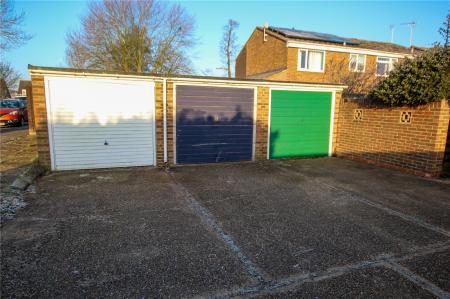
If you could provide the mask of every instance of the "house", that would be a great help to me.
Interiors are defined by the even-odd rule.
[[[2,78],[0,78],[0,98],[10,98],[11,96],[10,92],[6,83],[4,79]]]
[[[265,26],[267,27],[257,27],[253,32],[236,59],[235,72],[237,78],[246,78],[276,80],[299,82],[314,82],[343,83],[350,85],[345,78],[359,76],[373,81],[378,78],[387,76],[390,70],[394,68],[395,63],[407,57],[412,57],[424,50],[416,47],[406,47],[391,43],[370,41],[352,38],[345,38],[330,34],[319,33],[300,30]]]
[[[17,93],[15,97],[18,98],[22,98],[27,99],[31,93],[31,80],[20,80],[18,89]]]

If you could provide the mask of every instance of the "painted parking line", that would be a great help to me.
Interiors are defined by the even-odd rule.
[[[203,206],[187,188],[177,181],[172,172],[167,173],[171,178],[178,191],[182,193],[189,204],[190,207],[201,220],[206,225],[217,235],[238,258],[249,275],[257,281],[257,284],[248,285],[232,289],[224,290],[220,292],[204,294],[198,298],[220,298],[243,297],[268,294],[281,292],[295,288],[305,283],[317,282],[341,276],[350,273],[371,268],[378,267],[389,268],[418,286],[440,298],[450,299],[447,292],[441,289],[424,278],[397,263],[405,260],[426,255],[432,253],[450,250],[450,240],[445,242],[437,243],[421,247],[405,255],[400,256],[396,255],[382,255],[374,259],[362,261],[358,263],[344,265],[330,268],[324,271],[304,273],[297,274],[275,280],[271,280],[269,275],[263,272],[243,251],[231,235],[227,234],[219,224],[215,217]],[[448,232],[414,217],[385,207],[365,199],[348,190],[343,190],[324,182],[315,179],[314,183],[320,184],[337,191],[341,192],[345,192],[353,199],[382,210],[385,212],[434,231],[449,236]],[[280,167],[282,171],[301,176],[301,174],[291,170]]]
[[[414,273],[408,269],[397,263],[414,257],[424,256],[433,253],[446,251],[450,250],[450,242],[445,242],[440,244],[435,244],[421,248],[410,254],[399,256],[380,256],[371,260],[362,261],[357,263],[334,267],[318,272],[303,273],[268,282],[257,286],[248,286],[237,289],[201,296],[198,298],[224,298],[261,295],[270,294],[275,294],[294,289],[305,283],[311,283],[318,282],[342,276],[354,272],[376,267],[383,267],[391,269],[415,284],[430,292],[439,298],[444,299],[449,299],[449,294],[424,278]]]
[[[310,177],[298,172],[287,168],[280,165],[275,166],[283,172],[298,176],[304,178],[304,179],[317,184],[322,185],[329,189],[340,192],[344,193],[350,199],[363,203],[367,205],[378,209],[390,215],[398,217],[404,220],[435,232],[443,235],[450,238],[450,232],[444,229],[429,223],[417,217],[409,215],[399,211],[397,211],[363,197],[356,192],[347,189],[342,187],[337,187],[326,182],[320,179],[314,179]]]
[[[394,261],[387,261],[382,265],[395,271],[410,281],[428,291],[437,297],[443,299],[450,299],[450,293],[448,293],[426,279]]]
[[[241,262],[249,275],[256,280],[261,284],[267,283],[269,276],[256,266],[254,262],[247,256],[237,244],[231,235],[227,234],[224,230],[218,223],[214,216],[204,207],[200,203],[185,187],[174,178],[173,173],[169,172],[168,174],[178,189],[179,191],[183,193],[185,198],[188,202],[190,207],[206,226],[207,226],[215,233],[217,237],[225,243],[232,252],[236,254],[238,258]]]

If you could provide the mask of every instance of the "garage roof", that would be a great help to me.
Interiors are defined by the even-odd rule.
[[[256,79],[247,79],[207,76],[185,75],[167,75],[151,73],[125,72],[100,70],[68,68],[35,66],[28,64],[28,69],[31,74],[54,74],[79,75],[83,76],[90,75],[95,75],[113,77],[115,76],[120,77],[146,77],[158,79],[166,79],[195,80],[216,81],[242,83],[251,83],[268,85],[272,83],[279,85],[289,85],[322,87],[341,89],[348,87],[343,84],[324,83],[312,82],[281,81]]]

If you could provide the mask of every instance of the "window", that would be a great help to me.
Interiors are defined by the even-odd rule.
[[[350,54],[350,60],[349,67],[350,71],[355,72],[363,72],[365,71],[365,67],[366,55],[360,54]]]
[[[320,51],[301,49],[299,49],[298,62],[298,70],[316,72],[324,72],[325,52],[321,51]]]
[[[394,68],[394,63],[398,62],[397,61],[397,58],[381,57],[377,57],[376,75],[379,76],[387,76],[390,71]]]

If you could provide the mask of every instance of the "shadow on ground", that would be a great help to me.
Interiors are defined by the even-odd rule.
[[[303,160],[286,160],[250,163],[179,167],[169,173],[149,168],[55,173],[39,180],[35,194],[29,194],[27,207],[20,211],[16,220],[6,223],[2,229],[2,293],[5,298],[26,296],[49,297],[216,297],[251,296],[280,298],[355,297],[422,297],[427,298],[450,292],[447,266],[450,249],[450,185],[354,162],[331,158]]]

